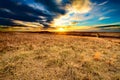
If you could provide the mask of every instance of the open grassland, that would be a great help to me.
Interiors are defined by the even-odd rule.
[[[15,32],[13,33],[0,33],[0,80],[120,80],[120,39],[112,39],[93,37],[83,37],[79,36],[61,35],[44,34],[34,33],[19,33]]]

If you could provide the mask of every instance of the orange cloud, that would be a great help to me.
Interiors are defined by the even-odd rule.
[[[43,25],[37,22],[29,22],[17,20],[13,20],[14,23],[19,24],[24,26],[33,27],[43,27]]]

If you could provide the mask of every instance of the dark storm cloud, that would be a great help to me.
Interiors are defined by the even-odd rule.
[[[0,24],[3,25],[13,25],[14,24],[11,20],[11,19],[23,21],[34,22],[40,21],[38,22],[42,24],[43,22],[42,23],[42,18],[41,18],[37,16],[42,16],[46,17],[47,20],[46,21],[47,23],[51,21],[53,19],[53,15],[47,14],[45,14],[47,13],[39,10],[37,10],[33,8],[28,6],[29,5],[23,5],[25,4],[18,5],[17,3],[10,0],[4,0],[0,1]],[[33,14],[31,15],[28,14]],[[46,23],[45,25],[47,26]],[[7,19],[8,17],[8,21]]]
[[[12,26],[17,24],[14,24],[11,20],[0,18],[0,24],[3,25],[11,25]]]
[[[11,21],[13,20],[17,20],[31,22],[40,22],[38,23],[42,24],[46,27],[47,26],[48,28],[49,24],[47,23],[50,23],[53,19],[55,17],[59,14],[64,14],[65,12],[64,8],[63,8],[65,4],[61,5],[60,5],[54,0],[29,0],[29,1],[27,0],[23,0],[19,1],[15,0],[0,0],[0,25],[10,25],[15,24]],[[45,8],[47,10],[36,9],[36,6],[32,7],[30,5],[32,4],[29,2],[32,1],[35,3],[33,4],[32,5],[37,4],[40,8],[44,6]],[[28,1],[28,2],[24,4],[24,1]],[[44,19],[40,17],[39,16],[45,17],[44,18]],[[42,6],[38,4],[42,4],[43,6]]]
[[[57,13],[64,14],[65,12],[65,11],[62,7],[64,6],[61,4],[57,4],[57,0],[34,0],[37,2],[41,3],[46,6],[47,9],[52,12]]]

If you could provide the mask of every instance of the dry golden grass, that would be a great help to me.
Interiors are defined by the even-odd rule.
[[[82,37],[78,36],[58,35],[41,34],[37,33],[0,33],[0,80],[120,80],[120,40],[118,39],[106,39],[94,37]]]
[[[93,57],[94,60],[100,60],[101,58],[101,56],[102,54],[98,52],[96,52]]]

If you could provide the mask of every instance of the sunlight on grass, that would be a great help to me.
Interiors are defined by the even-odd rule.
[[[43,34],[37,33],[23,33],[19,32],[11,33],[2,33],[1,31],[0,36],[0,54],[0,80],[120,80],[120,52],[119,47],[120,49],[120,40],[118,39],[109,39],[92,37],[88,37],[64,35]],[[54,29],[59,30],[58,34],[66,34],[69,28],[59,27]]]

